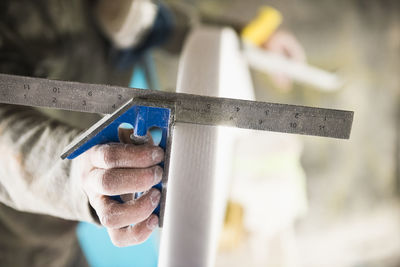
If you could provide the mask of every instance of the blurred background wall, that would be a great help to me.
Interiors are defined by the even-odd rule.
[[[358,0],[279,0],[264,1],[258,0],[245,1],[235,0],[190,0],[182,1],[168,0],[169,5],[183,7],[200,16],[201,20],[215,24],[228,24],[239,28],[254,18],[260,5],[270,5],[281,11],[284,17],[282,28],[291,31],[305,48],[309,64],[337,73],[346,82],[340,90],[328,93],[296,83],[290,92],[274,88],[267,74],[251,71],[257,100],[353,110],[355,114],[351,138],[347,141],[304,136],[298,137],[302,147],[300,162],[305,175],[304,192],[307,208],[293,219],[291,227],[254,248],[249,241],[255,236],[244,224],[244,234],[237,246],[220,252],[216,266],[224,266],[235,261],[239,267],[246,263],[250,266],[400,266],[400,208],[399,201],[400,183],[399,160],[400,56],[400,1]],[[153,54],[162,90],[171,90],[175,89],[178,57],[157,49]],[[258,215],[252,219],[267,220],[277,215],[260,203]],[[255,253],[271,255],[261,262],[254,262],[251,257]],[[278,200],[276,206],[285,205],[284,200]],[[248,216],[244,207],[243,216]]]

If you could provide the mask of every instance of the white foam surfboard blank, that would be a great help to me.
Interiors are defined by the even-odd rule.
[[[164,223],[161,235],[159,266],[167,267],[206,266],[213,266],[217,249],[219,233],[222,227],[230,181],[231,169],[232,144],[236,131],[232,128],[218,127],[177,123],[174,129],[171,151],[169,180],[164,217]],[[181,59],[178,73],[177,92],[214,96],[248,99],[253,99],[253,89],[248,68],[240,52],[239,40],[234,31],[228,28],[214,28],[202,27],[194,30],[187,39]]]

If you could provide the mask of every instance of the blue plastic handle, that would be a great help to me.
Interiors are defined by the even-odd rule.
[[[92,138],[88,140],[70,154],[67,158],[72,159],[78,156],[96,145],[114,142],[119,142],[118,133],[118,129],[120,125],[126,123],[131,124],[134,128],[134,136],[146,136],[149,129],[156,127],[161,130],[161,140],[159,146],[165,150],[166,148],[171,110],[168,108],[154,107],[134,105],[130,107],[130,108],[106,126]],[[161,182],[153,187],[155,187],[161,191],[162,187]],[[160,207],[158,206],[153,213],[159,215]],[[113,196],[113,198],[119,201],[122,201],[119,196]],[[142,193],[137,193],[136,197],[140,196]],[[163,162],[159,165],[163,167]]]

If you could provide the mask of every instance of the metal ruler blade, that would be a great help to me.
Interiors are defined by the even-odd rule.
[[[175,106],[174,121],[188,123],[208,125],[219,125],[250,129],[261,130],[348,139],[350,135],[353,118],[353,111],[347,111],[293,105],[212,97],[178,93],[173,93],[122,87],[64,81],[0,74],[0,103],[4,103],[31,106],[53,108],[84,112],[111,114],[130,99],[134,98],[141,99],[162,105],[166,104]]]

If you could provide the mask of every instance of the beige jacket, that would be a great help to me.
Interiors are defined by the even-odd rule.
[[[85,266],[86,262],[79,247],[75,233],[76,221],[86,221],[96,223],[98,219],[85,194],[81,189],[79,182],[71,173],[71,160],[60,160],[60,154],[63,149],[83,128],[88,127],[96,120],[97,116],[67,112],[58,112],[57,119],[32,108],[0,104],[0,266]],[[108,1],[103,2],[121,2],[124,12],[117,24],[114,20],[113,27],[107,26],[111,20],[104,8],[105,3],[91,0],[40,0],[36,1],[24,0],[3,0],[0,4],[0,72],[5,73],[97,83],[127,84],[131,71],[118,72],[109,64],[107,35],[116,46],[127,47],[137,44],[151,24],[152,11],[143,24],[135,22],[127,10],[139,11],[142,4],[148,12],[150,0]],[[132,30],[123,23],[125,17],[132,26]],[[118,9],[113,9],[114,16],[118,13]],[[101,14],[97,21],[95,14]],[[105,29],[103,35],[99,29]],[[135,3],[135,8],[129,8]],[[77,127],[76,121],[82,128]]]

